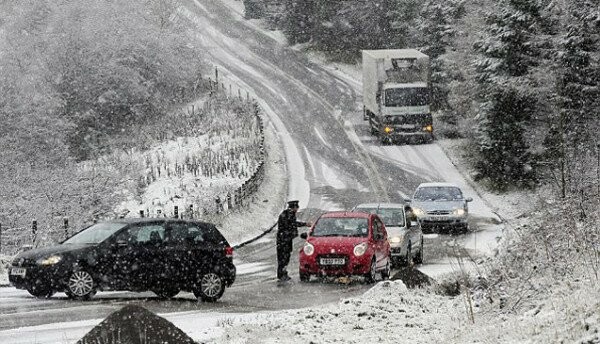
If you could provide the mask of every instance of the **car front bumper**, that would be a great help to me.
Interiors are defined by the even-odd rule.
[[[48,267],[36,265],[18,266],[11,266],[8,271],[10,284],[19,289],[29,289],[37,285],[50,286],[52,290],[59,291],[64,291],[68,277],[63,269],[59,268],[58,265]],[[25,275],[23,276],[12,274],[12,268],[21,268],[25,269]]]
[[[370,268],[372,254],[368,252],[361,256],[357,257],[353,255],[344,255],[345,264],[341,265],[323,265],[319,263],[320,258],[326,258],[322,256],[314,254],[310,256],[305,255],[304,252],[300,253],[299,268],[300,273],[316,275],[339,276],[358,275],[362,275],[369,272]]]

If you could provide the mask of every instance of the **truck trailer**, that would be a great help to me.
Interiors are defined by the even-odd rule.
[[[364,120],[369,120],[371,135],[377,135],[382,143],[405,142],[431,142],[433,138],[433,123],[430,109],[429,60],[428,56],[414,49],[392,49],[388,50],[362,50]]]

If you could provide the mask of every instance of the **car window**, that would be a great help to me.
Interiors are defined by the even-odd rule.
[[[364,218],[350,218],[344,217],[342,218],[320,218],[315,225],[311,235],[315,237],[325,237],[329,236],[333,237],[337,236],[352,237],[368,237],[368,219]]]
[[[393,227],[401,227],[405,226],[405,216],[403,208],[355,208],[355,211],[365,212],[378,215],[386,226]]]
[[[418,201],[442,201],[463,200],[463,196],[461,190],[456,187],[423,187],[417,189],[413,198]]]
[[[103,241],[127,225],[123,223],[112,223],[108,222],[106,223],[98,223],[91,226],[83,230],[71,237],[62,244],[94,244],[99,243]]]
[[[204,235],[203,231],[196,225],[187,223],[175,223],[170,225],[170,229],[168,239],[169,242],[174,243],[202,243],[206,241]]]
[[[126,241],[132,244],[159,244],[163,242],[165,237],[165,227],[161,224],[138,224],[132,225],[124,231],[117,236],[117,241]]]
[[[168,241],[174,243],[183,243],[187,242],[188,244],[209,243],[217,245],[228,245],[227,242],[214,225],[202,223],[188,223],[182,222],[180,223],[173,223],[170,225],[170,229],[168,237]]]

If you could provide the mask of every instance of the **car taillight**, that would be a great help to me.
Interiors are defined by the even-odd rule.
[[[229,247],[229,246],[225,248],[225,256],[229,258],[232,258],[233,256],[234,251],[233,247]]]

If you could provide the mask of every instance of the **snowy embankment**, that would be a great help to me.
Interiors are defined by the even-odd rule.
[[[449,332],[466,326],[467,318],[464,303],[460,298],[451,299],[427,292],[423,290],[408,290],[401,281],[382,281],[360,297],[341,300],[338,304],[328,305],[322,307],[280,312],[262,315],[253,321],[242,319],[228,323],[222,336],[217,343],[329,343],[333,342],[352,343],[401,342],[429,343],[438,342]]]

